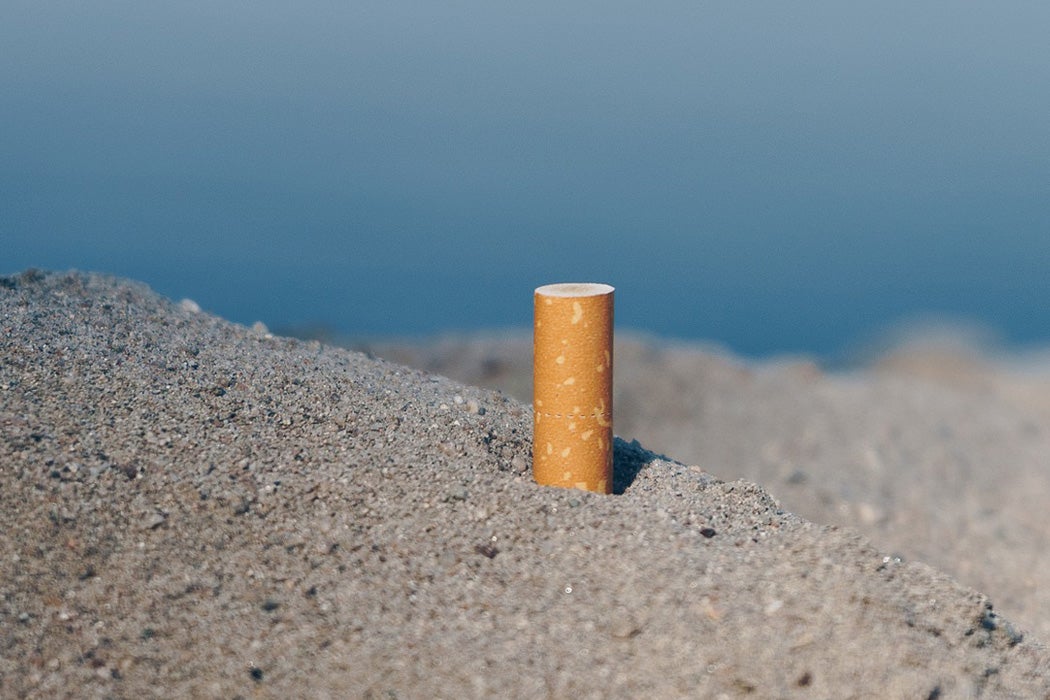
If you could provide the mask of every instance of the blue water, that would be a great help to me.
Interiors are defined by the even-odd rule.
[[[87,3],[8,0],[0,12],[0,273],[31,267],[94,269],[134,277],[175,298],[190,297],[210,310],[246,324],[261,319],[272,328],[319,322],[349,334],[415,334],[530,324],[532,288],[552,281],[603,281],[617,286],[618,325],[676,337],[710,339],[748,355],[803,351],[831,356],[888,324],[920,314],[975,319],[1017,344],[1050,340],[1050,42],[1050,3],[792,3],[423,1]]]

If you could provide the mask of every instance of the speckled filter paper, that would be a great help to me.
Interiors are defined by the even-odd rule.
[[[589,283],[564,283],[538,287],[534,295],[534,399],[533,472],[536,483],[608,493],[612,490],[612,406],[614,289],[610,285]]]

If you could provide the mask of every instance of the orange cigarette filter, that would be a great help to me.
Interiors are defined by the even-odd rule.
[[[603,493],[612,491],[613,410],[612,405],[614,287],[592,283],[561,283],[536,288],[534,295],[534,396],[533,474],[537,484],[576,488]]]

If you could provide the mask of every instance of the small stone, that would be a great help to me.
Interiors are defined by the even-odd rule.
[[[469,496],[468,490],[464,487],[455,487],[445,495],[445,502],[458,501],[465,501]]]
[[[140,522],[141,529],[155,529],[161,526],[165,522],[166,518],[164,515],[155,511],[144,516]]]
[[[189,313],[200,313],[201,307],[194,301],[188,298],[184,298],[179,303],[179,308],[183,311]]]
[[[471,399],[466,402],[466,409],[468,413],[473,414],[478,414],[481,410],[479,402],[475,400]]]
[[[475,551],[480,554],[492,560],[499,553],[499,549],[495,546],[490,544],[480,544],[475,546]]]

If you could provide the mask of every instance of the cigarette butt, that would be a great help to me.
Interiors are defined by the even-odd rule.
[[[534,395],[533,473],[536,483],[607,493],[612,491],[612,404],[614,287],[592,283],[562,283],[536,288],[534,295]]]

